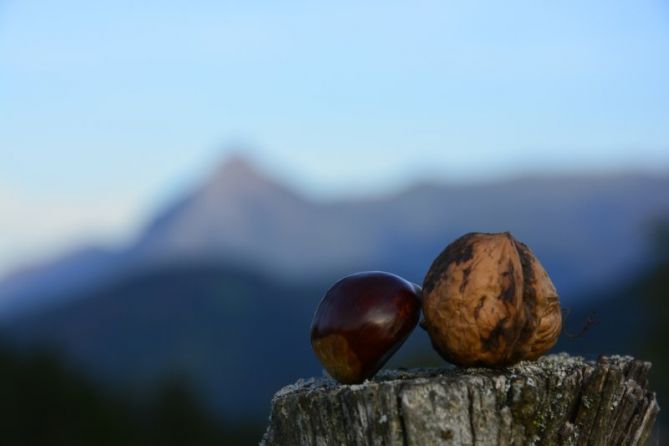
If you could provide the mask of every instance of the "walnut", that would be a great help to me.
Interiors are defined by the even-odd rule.
[[[435,259],[424,280],[423,295],[424,327],[428,332],[434,347],[446,361],[463,366],[481,365],[495,367],[508,366],[525,359],[536,359],[553,347],[561,332],[562,318],[558,294],[547,273],[528,247],[508,233],[469,233],[454,241]]]

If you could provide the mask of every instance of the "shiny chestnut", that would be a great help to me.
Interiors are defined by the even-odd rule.
[[[420,313],[420,287],[393,274],[382,272],[362,272],[345,277],[333,285],[322,299],[314,316],[311,328],[311,344],[316,355],[328,373],[341,383],[350,384],[360,383],[372,377],[404,342],[417,324]]]

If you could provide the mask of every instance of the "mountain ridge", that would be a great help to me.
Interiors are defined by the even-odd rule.
[[[586,286],[601,287],[610,275],[620,275],[644,264],[643,226],[648,220],[669,215],[669,176],[637,173],[604,175],[573,174],[511,178],[491,183],[459,185],[422,182],[383,196],[322,202],[315,201],[259,170],[244,157],[234,156],[217,167],[204,181],[157,213],[146,225],[133,244],[115,251],[99,252],[97,256],[74,255],[0,283],[0,316],[22,309],[31,310],[72,294],[74,290],[157,264],[215,260],[241,263],[268,273],[297,280],[314,277],[334,278],[338,275],[362,269],[387,269],[419,282],[431,261],[446,244],[463,233],[473,231],[499,232],[509,230],[532,247],[556,280],[559,290],[571,293]]]

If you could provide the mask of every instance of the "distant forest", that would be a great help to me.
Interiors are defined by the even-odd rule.
[[[3,446],[61,446],[122,445],[127,446],[166,445],[234,445],[257,444],[262,434],[263,426],[236,424],[232,425],[211,417],[182,381],[167,381],[150,401],[137,401],[129,395],[117,395],[104,390],[63,365],[57,358],[48,353],[19,354],[6,347],[0,347],[0,429]]]

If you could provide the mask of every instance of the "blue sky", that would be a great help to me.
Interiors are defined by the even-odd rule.
[[[233,147],[243,147],[258,164],[315,197],[375,193],[426,177],[449,181],[475,181],[533,171],[602,171],[628,169],[668,170],[669,160],[669,3],[661,1],[463,2],[338,1],[334,2],[95,1],[0,0],[0,232],[0,275],[11,267],[88,240],[120,240],[131,235],[154,209],[203,175]]]

